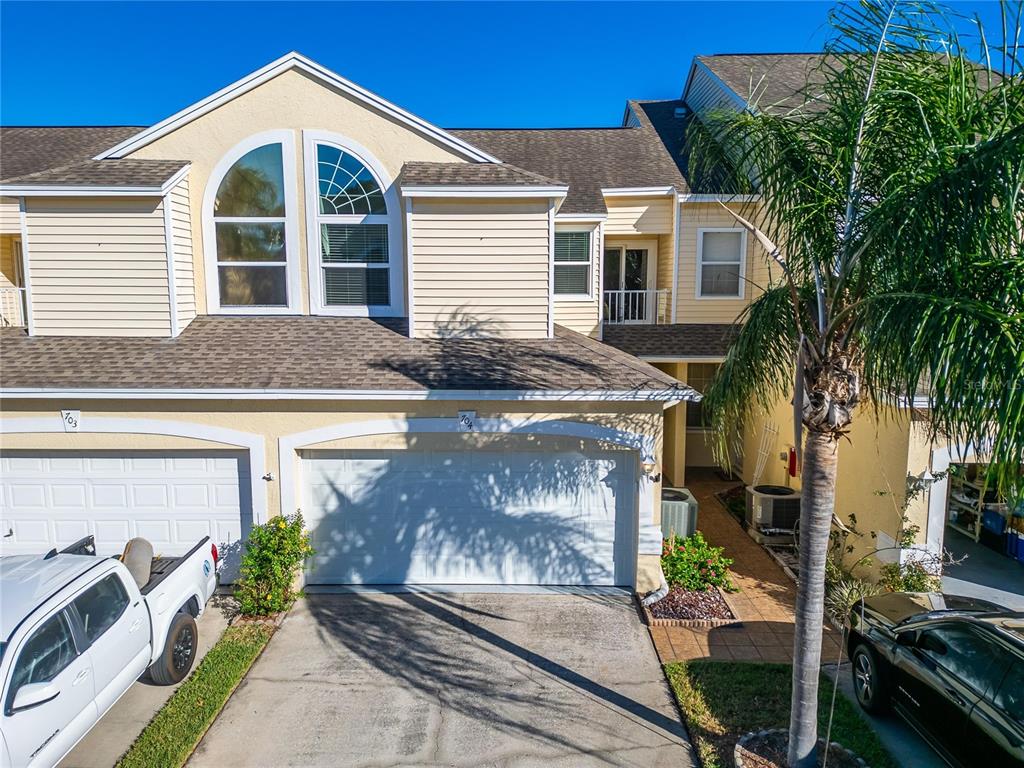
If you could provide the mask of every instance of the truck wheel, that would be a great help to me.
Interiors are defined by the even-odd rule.
[[[172,620],[162,654],[149,669],[152,680],[159,685],[172,685],[181,681],[189,672],[194,662],[197,650],[198,633],[195,619],[188,612],[178,612]]]
[[[881,714],[889,710],[890,704],[890,698],[883,681],[879,664],[877,658],[872,650],[864,644],[860,644],[855,649],[852,656],[852,673],[854,693],[859,704],[865,711],[875,714]]]

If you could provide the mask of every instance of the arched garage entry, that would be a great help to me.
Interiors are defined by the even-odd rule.
[[[640,459],[651,442],[646,437],[589,423],[553,420],[478,420],[470,433],[461,432],[455,419],[405,419],[338,425],[282,439],[282,488],[295,487],[293,502],[304,511],[317,552],[307,572],[308,584],[375,585],[628,586],[635,580],[639,509],[649,509],[650,483],[639,470]],[[358,447],[322,447],[325,442],[372,435],[393,437],[376,441],[357,441]]]

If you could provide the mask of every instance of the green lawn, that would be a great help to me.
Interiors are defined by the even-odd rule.
[[[193,673],[171,697],[117,764],[117,768],[177,768],[184,764],[245,674],[268,642],[274,630],[273,625],[262,623],[243,623],[230,626],[207,654]]]
[[[741,662],[699,661],[667,664],[665,669],[704,768],[725,768],[733,765],[733,748],[738,738],[745,733],[762,729],[788,726],[791,682],[791,666],[784,664]],[[873,768],[898,768],[897,764],[881,744],[870,725],[842,694],[837,694],[831,739],[854,751]],[[823,675],[819,689],[819,735],[824,736],[833,687],[831,681]]]

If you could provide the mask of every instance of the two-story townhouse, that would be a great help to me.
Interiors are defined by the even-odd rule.
[[[985,459],[973,447],[930,442],[925,425],[929,403],[925,387],[915,402],[864,412],[841,447],[835,513],[846,524],[855,518],[857,533],[848,537],[850,564],[878,549],[873,565],[918,557],[916,550],[941,553],[949,526],[977,540],[981,532],[978,516],[970,530],[956,525],[957,508],[966,506],[946,475],[951,465],[983,464]],[[724,259],[736,263],[737,246],[733,243],[727,257],[706,242],[706,231],[730,232],[715,238],[744,238],[715,195],[679,194],[679,241],[674,326],[642,325],[605,326],[604,340],[665,370],[700,392],[713,375],[729,343],[715,323],[733,323],[742,309],[772,277],[764,256],[751,245],[741,248],[740,273],[718,267],[728,285],[708,284],[706,266]],[[651,125],[685,173],[687,121],[708,111],[726,109],[791,110],[804,104],[803,88],[817,78],[822,54],[727,54],[696,57],[692,62],[680,100],[630,103],[624,124]],[[772,411],[753,418],[738,437],[734,468],[747,485],[767,484],[800,487],[799,473],[792,474],[793,418],[791,402],[779,402]],[[691,401],[665,411],[665,473],[674,482],[682,482],[686,468],[713,465],[699,404]],[[918,531],[915,546],[907,550],[895,546],[901,525],[901,511]],[[741,207],[743,216],[756,217],[757,198],[736,207],[737,198],[726,198],[730,208]],[[925,478],[923,490],[904,507],[908,483]]]
[[[206,533],[234,550],[252,524],[301,508],[318,552],[306,576],[310,584],[447,584],[628,586],[644,591],[658,586],[661,537],[658,508],[664,408],[696,395],[674,377],[602,342],[602,253],[613,247],[660,279],[658,255],[672,263],[677,240],[674,197],[686,182],[656,134],[644,127],[546,134],[554,161],[542,171],[516,166],[504,132],[444,131],[297,54],[290,54],[151,127],[5,128],[0,136],[4,297],[2,396],[2,551],[42,551],[94,533],[103,551],[117,551],[128,537],[141,534],[169,552]],[[631,312],[651,313],[640,298]]]
[[[94,533],[105,551],[116,551],[130,535],[143,535],[168,552],[204,533],[235,548],[253,522],[302,509],[318,553],[306,576],[310,584],[450,584],[627,586],[646,591],[660,582],[660,483],[686,484],[686,468],[713,465],[696,399],[726,353],[740,311],[772,277],[766,261],[728,212],[750,202],[688,188],[683,143],[687,119],[714,102],[745,105],[751,83],[773,88],[774,102],[799,88],[809,57],[699,57],[678,100],[628,102],[621,126],[595,129],[441,130],[298,54],[290,54],[151,127],[3,128],[0,137],[0,309],[8,327],[0,329],[0,463],[0,549],[35,552]],[[863,518],[865,500],[878,510],[878,489],[899,489],[930,453],[908,422],[863,427],[843,456],[840,501]],[[737,460],[746,482],[785,483],[788,405],[745,428]]]

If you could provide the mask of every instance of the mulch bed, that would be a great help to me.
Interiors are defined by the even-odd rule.
[[[746,736],[736,747],[736,765],[741,768],[784,768],[787,764],[788,732],[773,730]],[[829,744],[827,765],[831,768],[866,768],[866,763],[851,752],[837,743]],[[819,742],[817,765],[822,767],[825,754],[823,742]]]
[[[673,586],[665,597],[649,607],[650,614],[657,619],[693,620],[698,619],[732,619],[736,618],[718,590],[712,589],[705,591],[692,591]]]

